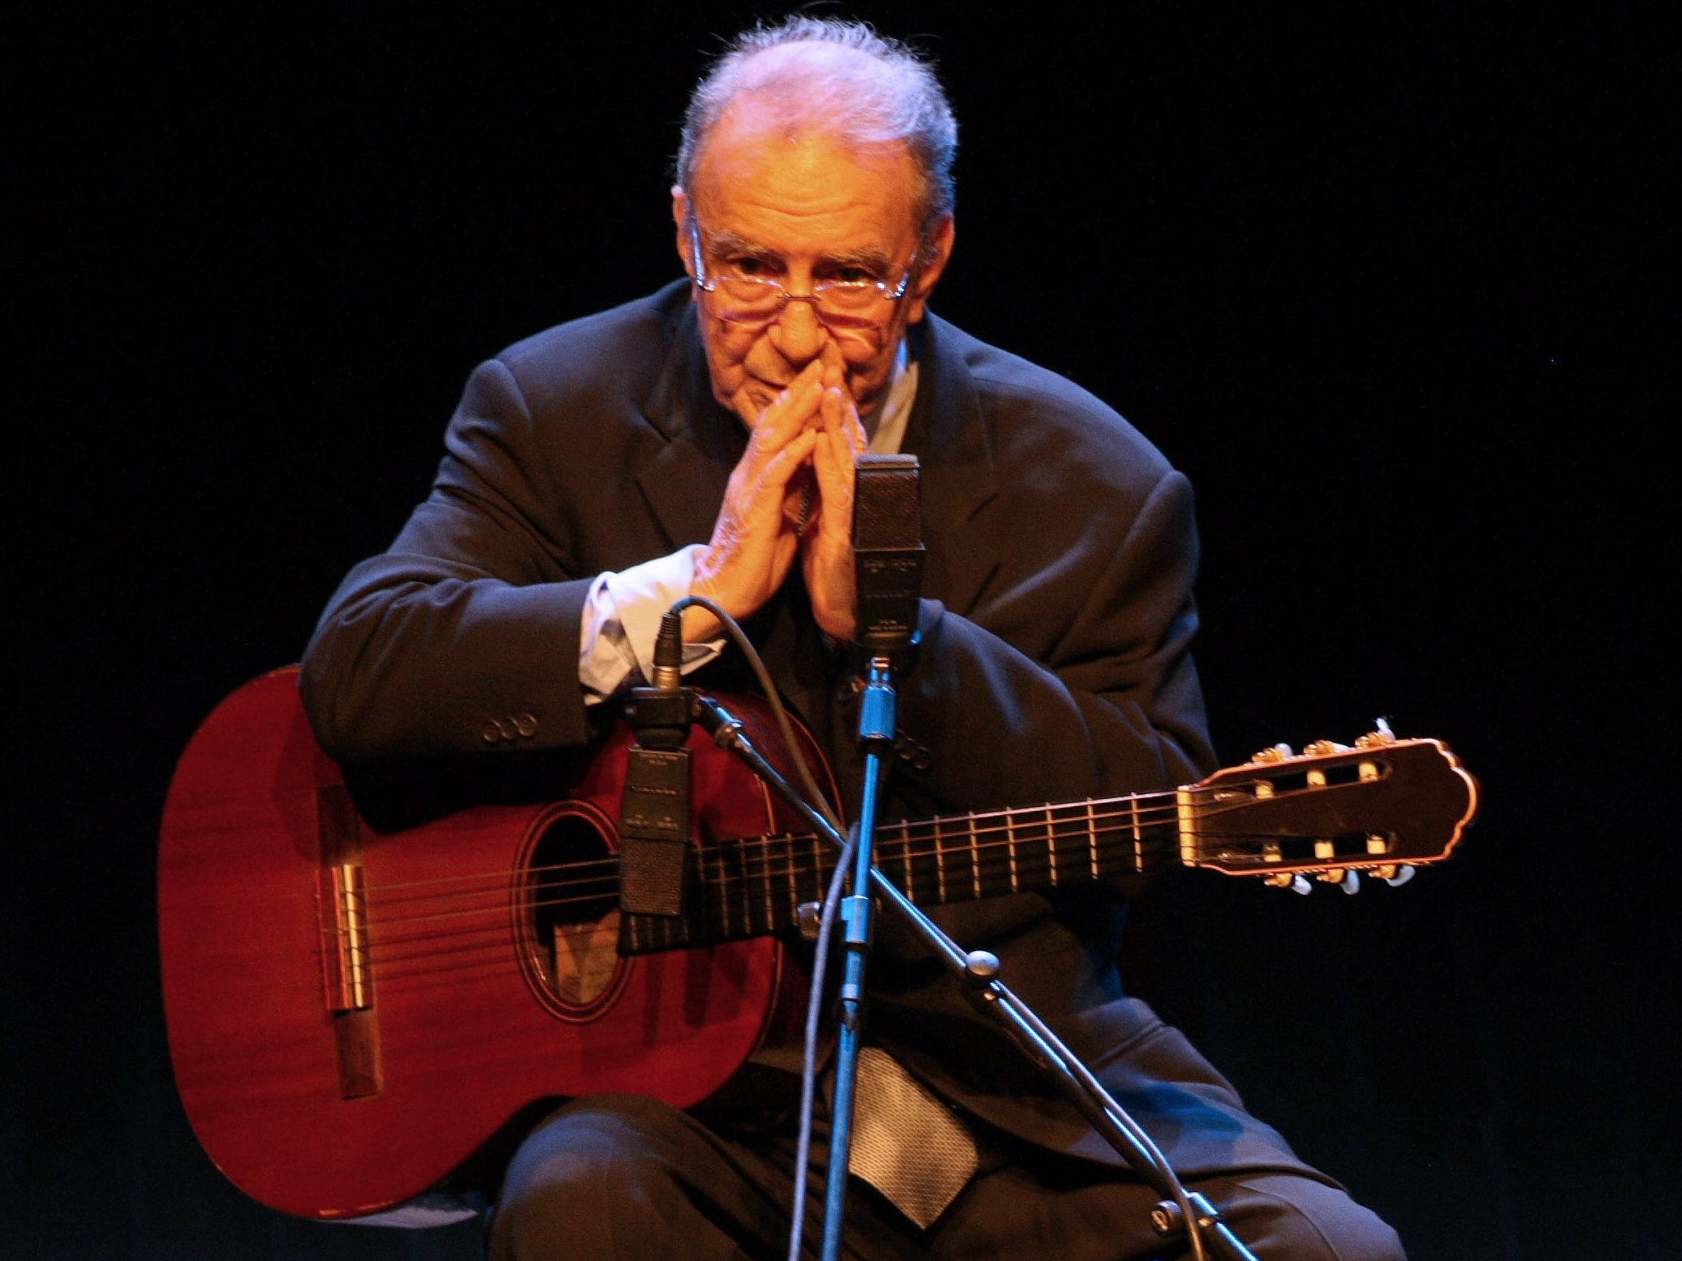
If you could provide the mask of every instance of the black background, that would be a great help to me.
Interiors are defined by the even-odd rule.
[[[935,307],[974,333],[1068,374],[1130,416],[1194,479],[1204,541],[1200,659],[1218,745],[1229,762],[1273,740],[1351,739],[1384,713],[1401,733],[1447,738],[1483,782],[1487,808],[1459,858],[1402,889],[1301,899],[1213,876],[1164,881],[1137,910],[1135,984],[1231,1075],[1255,1110],[1398,1226],[1414,1258],[1674,1256],[1677,932],[1665,867],[1671,753],[1668,591],[1678,568],[1664,433],[1676,410],[1655,382],[1670,357],[1645,290],[1666,219],[1656,188],[1676,149],[1658,133],[1662,43],[1620,11],[1526,6],[1077,10],[861,5],[852,10],[936,53],[960,120],[958,248]],[[152,897],[155,830],[173,760],[207,709],[246,678],[298,656],[320,607],[349,563],[383,546],[429,483],[443,425],[472,364],[537,328],[641,294],[677,274],[666,193],[677,120],[705,55],[756,11],[722,4],[658,21],[530,6],[429,18],[354,8],[67,21],[13,45],[22,225],[8,250],[17,333],[8,479],[21,510],[9,580],[17,627],[12,890],[5,1168],[24,1255],[58,1257],[471,1257],[474,1227],[419,1234],[293,1222],[243,1200],[200,1155],[172,1091],[160,1007]]]

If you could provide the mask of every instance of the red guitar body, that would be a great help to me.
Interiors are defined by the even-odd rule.
[[[160,941],[168,1033],[180,1095],[202,1146],[232,1182],[263,1203],[307,1218],[371,1215],[430,1189],[528,1109],[558,1097],[629,1091],[685,1106],[716,1092],[763,1040],[798,1028],[799,1003],[778,1004],[784,956],[774,934],[823,893],[827,852],[733,759],[692,734],[693,874],[685,917],[636,921],[625,939],[653,952],[620,954],[618,819],[630,737],[624,728],[565,782],[538,784],[509,797],[487,789],[494,756],[474,775],[477,800],[544,800],[544,805],[459,806],[428,779],[394,794],[434,822],[392,821],[364,790],[355,797],[312,738],[290,668],[253,681],[225,700],[193,737],[170,787],[159,842]],[[1379,732],[1346,746],[1320,741],[1297,756],[1276,748],[1177,790],[896,823],[878,838],[876,859],[914,899],[932,905],[1180,864],[1307,889],[1310,877],[1345,884],[1360,870],[1394,882],[1452,853],[1478,808],[1477,784],[1442,743]],[[761,750],[781,747],[758,708],[737,709]],[[705,949],[663,949],[675,942],[723,942]],[[822,765],[811,736],[800,731],[811,762]]]
[[[317,747],[299,704],[295,668],[250,682],[220,705],[194,736],[171,784],[161,831],[159,870],[160,942],[169,1039],[179,1091],[195,1133],[215,1164],[249,1196],[283,1211],[316,1219],[366,1215],[426,1191],[533,1100],[601,1092],[634,1092],[686,1106],[714,1092],[750,1054],[772,1023],[783,951],[773,937],[627,959],[613,954],[615,897],[544,920],[542,869],[581,866],[613,851],[625,759],[601,756],[545,805],[477,808],[396,834],[375,834],[351,807],[339,770]],[[790,827],[756,781],[722,756],[694,759],[697,828],[716,836],[751,835]]]

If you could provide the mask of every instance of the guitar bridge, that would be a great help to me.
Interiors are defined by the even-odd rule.
[[[334,1015],[372,1007],[366,920],[366,908],[362,868],[358,864],[342,863],[328,869],[327,916],[323,956],[327,1007]]]
[[[327,785],[317,790],[317,820],[321,849],[318,890],[319,923],[325,1007],[332,1018],[341,1097],[347,1100],[375,1096],[382,1090],[379,1026],[373,1007],[373,983],[363,869],[358,861],[359,819],[348,793],[342,785]]]

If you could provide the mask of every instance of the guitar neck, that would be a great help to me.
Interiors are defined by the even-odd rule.
[[[1027,891],[1045,891],[1178,864],[1293,886],[1311,876],[1341,884],[1348,870],[1366,870],[1383,879],[1403,878],[1403,865],[1441,861],[1452,851],[1477,810],[1477,784],[1443,745],[1430,739],[1399,740],[1376,732],[1352,748],[1323,742],[1295,756],[1277,748],[1179,789],[1058,805],[1042,805],[892,824],[877,828],[875,863],[916,904],[929,906]],[[771,835],[704,845],[690,852],[690,913],[683,918],[629,917],[621,919],[621,950],[630,953],[725,941],[767,933],[797,922],[800,905],[821,901],[837,856],[814,835]]]
[[[1055,805],[1035,806],[880,825],[875,838],[875,864],[918,906],[932,906],[1028,891],[1050,890],[1149,870],[1180,861],[1182,790]],[[720,942],[768,933],[797,923],[799,906],[822,901],[839,853],[816,834],[784,834],[720,841],[694,850],[691,861],[691,907],[684,924],[638,922],[622,946],[634,952],[702,942]]]

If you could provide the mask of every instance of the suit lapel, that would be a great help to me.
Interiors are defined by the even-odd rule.
[[[927,549],[924,594],[963,614],[969,612],[997,563],[988,549],[964,545],[969,522],[999,491],[992,437],[974,382],[962,357],[961,333],[931,313],[910,332],[919,367],[919,387],[902,449],[920,457],[923,533]]]
[[[720,406],[712,396],[705,358],[697,333],[693,305],[685,300],[666,322],[666,352],[660,373],[642,406],[645,418],[667,441],[653,449],[635,471],[637,485],[672,548],[709,539],[730,473],[745,448],[746,434],[738,418]]]

